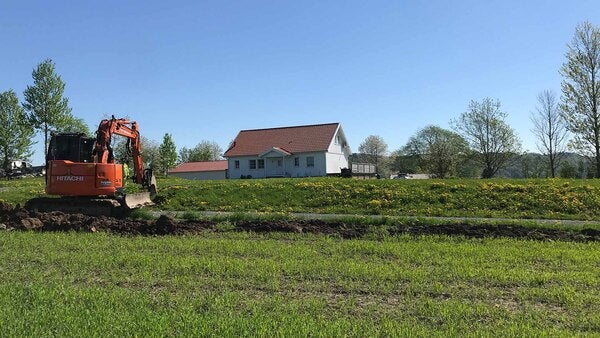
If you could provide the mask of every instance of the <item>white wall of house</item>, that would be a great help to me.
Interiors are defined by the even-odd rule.
[[[350,151],[349,147],[344,147],[344,145],[347,145],[347,141],[341,127],[339,127],[329,147],[328,151],[326,155],[326,170],[328,174],[334,174],[341,173],[341,168],[349,168],[349,161]]]
[[[177,172],[167,174],[170,176],[178,177],[186,179],[209,180],[221,180],[227,178],[227,171],[223,170],[219,171],[214,171],[192,172]]]
[[[229,178],[234,179],[238,179],[243,175],[245,176],[250,175],[254,178],[262,178],[270,176],[277,176],[280,172],[282,176],[289,177],[298,177],[325,176],[327,173],[327,161],[325,152],[313,152],[309,153],[301,153],[283,157],[265,157],[261,158],[257,156],[241,156],[228,158]],[[259,169],[258,160],[263,159],[266,167]],[[257,164],[255,169],[250,169],[250,160],[255,160]],[[313,157],[314,166],[308,167],[308,157]],[[281,170],[273,170],[273,166],[277,166],[279,160],[281,160]],[[235,168],[235,161],[239,161],[239,168]],[[295,158],[298,158],[298,166],[295,165]]]
[[[348,168],[348,157],[343,154],[326,153],[326,168],[327,174],[337,174],[341,173],[341,168]]]

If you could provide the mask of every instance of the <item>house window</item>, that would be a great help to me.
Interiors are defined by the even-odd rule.
[[[235,169],[239,169],[240,168],[240,164],[239,160],[235,160],[234,163],[234,165]]]
[[[259,159],[258,162],[258,168],[260,169],[264,169],[264,159]]]
[[[307,167],[314,167],[314,158],[313,156],[309,156],[306,158],[307,162]]]
[[[282,161],[283,160],[279,159],[277,161],[277,166],[280,167],[282,166]]]
[[[299,157],[295,157],[294,160],[294,165],[295,167],[299,167],[300,166],[300,162]]]
[[[256,169],[256,160],[249,160],[249,169]]]

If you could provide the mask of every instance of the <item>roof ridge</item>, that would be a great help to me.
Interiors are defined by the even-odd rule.
[[[183,162],[179,164],[190,163],[202,163],[211,162],[215,162],[228,161],[225,159],[221,160],[216,160],[200,161],[184,162]]]
[[[324,123],[318,124],[302,125],[292,126],[276,127],[266,128],[252,129],[248,129],[242,130],[239,132],[256,131],[272,130],[277,129],[290,129],[294,128],[311,127],[321,126],[332,125],[338,125],[341,123],[337,122],[334,122],[330,123]]]

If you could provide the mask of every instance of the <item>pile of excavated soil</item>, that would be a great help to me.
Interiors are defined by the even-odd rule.
[[[489,224],[479,225],[454,224],[446,225],[409,225],[400,223],[385,227],[385,231],[378,231],[377,226],[354,224],[332,220],[278,220],[276,221],[235,221],[227,231],[250,231],[259,233],[272,232],[286,232],[324,234],[346,238],[359,238],[369,235],[379,236],[383,234],[396,235],[403,234],[418,235],[446,235],[478,238],[489,237],[503,237],[542,240],[587,241],[600,241],[600,231],[592,229],[570,230],[539,228],[532,228],[514,225]],[[164,215],[155,221],[136,220],[125,218],[98,217],[79,214],[66,214],[61,212],[39,213],[18,207],[14,208],[9,204],[0,202],[0,230],[66,231],[94,232],[99,231],[127,235],[176,235],[197,234],[209,231],[218,231],[223,230],[215,220],[192,221],[184,220],[178,221]]]

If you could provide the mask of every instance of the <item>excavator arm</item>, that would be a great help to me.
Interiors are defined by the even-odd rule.
[[[144,169],[142,158],[141,139],[137,122],[122,118],[116,119],[113,115],[112,118],[102,120],[98,127],[95,147],[94,150],[94,162],[99,163],[114,163],[114,159],[110,145],[113,134],[128,138],[134,167],[134,178],[135,182],[147,188],[152,199],[156,194],[156,180],[151,169]],[[139,204],[137,196],[130,195],[126,197],[126,205],[135,205]]]
[[[141,141],[137,122],[132,122],[126,119],[115,119],[114,115],[110,120],[106,119],[101,121],[98,128],[96,142],[94,152],[94,162],[99,163],[115,163],[110,146],[112,135],[119,135],[129,139],[130,147],[134,165],[135,181],[139,184],[145,184],[144,179],[145,175],[143,165],[141,153]]]

